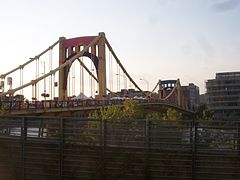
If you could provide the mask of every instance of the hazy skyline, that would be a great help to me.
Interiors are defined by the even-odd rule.
[[[240,30],[240,1],[236,0],[142,0],[121,1],[105,0],[98,1],[94,0],[85,1],[81,0],[45,0],[37,1],[23,0],[19,1],[15,0],[1,1],[0,12],[0,20],[1,24],[0,35],[1,41],[0,45],[1,51],[1,59],[0,74],[18,66],[39,53],[53,43],[61,36],[68,38],[91,35],[96,35],[100,32],[104,32],[121,61],[129,73],[141,87],[145,87],[144,82],[138,80],[142,78],[149,80],[151,90],[159,79],[175,79],[180,78],[182,86],[192,82],[200,87],[201,93],[205,92],[205,86],[204,81],[215,77],[215,73],[229,71],[240,71],[240,63],[239,59],[240,55],[240,38],[239,34]]]

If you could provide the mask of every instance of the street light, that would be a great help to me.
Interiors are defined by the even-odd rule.
[[[46,103],[46,98],[50,96],[48,95],[50,94],[46,93],[46,76],[44,79],[44,92],[41,94],[42,98],[43,96]],[[45,61],[41,61],[41,62],[43,65],[43,73],[45,76]]]
[[[44,93],[46,93],[46,78],[44,78]],[[45,60],[43,63],[43,69],[44,67],[43,72],[44,70],[43,74],[45,75]]]
[[[147,84],[147,91],[149,91],[149,82],[146,80],[142,78],[139,79],[143,81]]]

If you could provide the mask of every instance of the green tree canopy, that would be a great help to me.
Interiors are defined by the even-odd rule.
[[[157,112],[152,112],[154,113],[148,113],[145,118],[147,120],[161,120],[162,118],[161,114]]]
[[[205,105],[200,105],[196,113],[196,118],[197,120],[212,121],[213,119],[213,115],[208,109],[206,105],[204,104]]]
[[[175,110],[176,109],[168,108],[166,113],[163,117],[163,120],[180,120],[182,118],[182,114]]]
[[[119,122],[123,120],[128,120],[140,118],[142,117],[142,113],[136,103],[137,102],[135,102],[131,100],[127,100],[129,101],[124,101],[123,105],[113,105],[106,108],[102,108],[98,111],[94,111],[91,115],[90,113],[90,117],[97,119],[114,121]]]

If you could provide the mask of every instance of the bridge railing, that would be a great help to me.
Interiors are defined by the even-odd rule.
[[[1,108],[7,111],[17,111],[22,110],[41,109],[62,108],[84,107],[98,106],[102,106],[111,105],[113,102],[113,101],[105,100],[69,100],[67,101],[24,101],[2,101],[1,104]],[[115,104],[120,104],[123,102],[121,101],[114,101],[114,103]]]
[[[24,110],[28,111],[35,110],[40,110],[58,108],[66,108],[87,107],[99,107],[112,105],[123,104],[124,100],[125,101],[130,99],[119,99],[107,100],[109,99],[103,100],[88,99],[84,100],[78,100],[58,101],[51,100],[43,101],[1,101],[0,104],[0,108],[6,111],[6,112],[10,112]],[[179,107],[175,104],[171,103],[166,103],[162,101],[159,99],[133,99],[136,103],[141,104],[147,104],[156,103],[168,105],[174,107],[181,109],[181,107]]]

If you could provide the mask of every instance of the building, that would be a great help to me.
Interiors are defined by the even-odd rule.
[[[114,93],[117,97],[128,98],[141,97],[145,97],[145,93],[144,95],[145,92],[147,94],[151,92],[145,91],[144,90],[144,93],[140,91],[133,89],[121,89],[121,91],[119,91],[115,93]],[[111,95],[111,94],[109,93],[108,95],[110,99]]]
[[[189,85],[187,86],[181,86],[181,100],[183,108],[188,109],[194,111],[196,111],[198,108],[200,103],[199,96],[199,87],[193,84],[194,83],[189,83]]]
[[[222,120],[232,120],[239,119],[240,117],[240,72],[226,72],[222,73],[216,73],[216,78],[214,79],[207,80],[206,85],[208,100],[208,108],[213,112],[214,116],[215,119]]]
[[[201,94],[199,98],[200,104],[201,105],[207,105],[208,103],[208,96],[205,92],[204,94]]]

